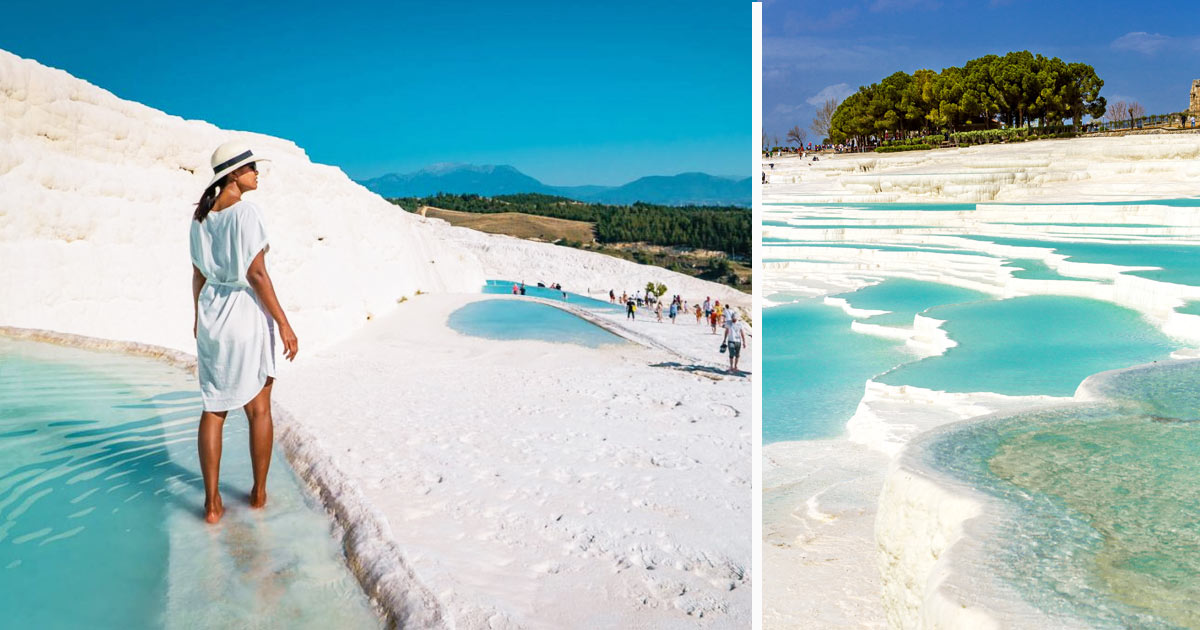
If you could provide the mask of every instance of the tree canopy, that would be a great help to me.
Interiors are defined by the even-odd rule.
[[[1009,127],[1030,126],[1036,119],[1040,126],[1060,125],[1069,117],[1077,128],[1085,115],[1097,120],[1105,114],[1106,99],[1098,94],[1104,84],[1091,65],[1080,63],[1067,63],[1056,57],[1048,58],[1025,50],[1000,56],[988,55],[968,61],[963,67],[948,67],[939,72],[923,68],[910,74],[900,71],[868,86],[862,86],[837,107],[829,123],[829,140],[836,143],[856,138],[863,142],[867,137],[887,134],[904,136],[945,131],[950,132],[986,128],[997,119]]]

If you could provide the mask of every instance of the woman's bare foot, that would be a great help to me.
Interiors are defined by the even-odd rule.
[[[250,491],[249,499],[251,508],[261,508],[265,506],[267,499],[267,495],[265,489],[261,489],[256,486]]]
[[[205,519],[207,523],[214,524],[220,521],[224,513],[223,505],[219,494],[214,501],[210,502],[206,500],[205,505]]]

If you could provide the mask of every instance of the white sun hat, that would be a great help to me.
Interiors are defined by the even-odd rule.
[[[238,141],[230,141],[219,146],[212,155],[211,164],[214,171],[214,176],[206,188],[211,187],[227,174],[246,164],[253,162],[269,161],[268,159],[255,155],[245,143]]]

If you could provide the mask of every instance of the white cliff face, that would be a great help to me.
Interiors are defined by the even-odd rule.
[[[358,185],[335,167],[313,163],[293,142],[258,134],[223,130],[205,122],[186,120],[128,101],[70,75],[0,50],[0,295],[0,324],[143,342],[194,352],[187,233],[194,206],[212,174],[208,158],[220,143],[238,138],[271,161],[260,175],[259,189],[246,196],[263,206],[272,247],[267,260],[282,305],[306,347],[317,349],[329,346],[394,308],[398,300],[418,292],[476,292],[488,277],[556,280],[569,289],[643,287],[648,280],[666,283],[672,292],[719,295],[724,300],[749,305],[749,296],[721,286],[653,268],[561,247],[481,234],[405,212]]]

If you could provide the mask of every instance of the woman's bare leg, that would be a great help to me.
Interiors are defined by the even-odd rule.
[[[274,379],[269,376],[261,392],[244,407],[249,423],[250,450],[253,476],[253,486],[250,493],[250,507],[259,508],[264,507],[267,499],[266,482],[271,456],[273,440],[273,426],[270,403],[270,395]]]
[[[205,520],[209,523],[217,523],[223,515],[224,511],[219,491],[219,474],[222,445],[222,431],[227,412],[213,412],[203,411],[198,434],[198,452],[205,490]]]

